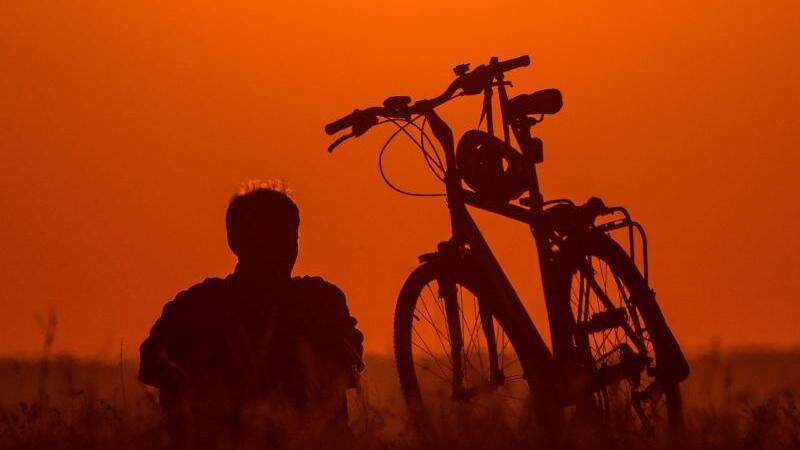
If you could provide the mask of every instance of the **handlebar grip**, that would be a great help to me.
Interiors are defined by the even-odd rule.
[[[328,135],[332,135],[353,125],[353,113],[348,115],[330,123],[325,126],[325,131]]]
[[[527,54],[519,57],[499,62],[498,64],[500,68],[503,72],[509,71],[518,68],[525,67],[530,65],[530,58]]]

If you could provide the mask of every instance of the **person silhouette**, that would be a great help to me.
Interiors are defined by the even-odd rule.
[[[188,447],[228,447],[243,440],[261,439],[263,444],[278,446],[292,437],[292,429],[314,430],[323,438],[350,438],[345,390],[357,386],[359,372],[363,370],[363,336],[349,312],[344,294],[335,286],[318,277],[291,277],[298,253],[299,209],[284,190],[257,185],[236,196],[230,202],[226,215],[227,241],[238,260],[234,272],[224,278],[210,278],[181,292],[167,304],[140,348],[139,380],[159,389],[159,398],[167,427],[176,445]]]

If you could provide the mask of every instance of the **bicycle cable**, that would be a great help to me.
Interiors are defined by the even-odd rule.
[[[404,128],[408,126],[412,126],[420,131],[420,140],[418,141],[408,132],[405,129],[399,130],[404,132],[415,144],[422,152],[428,166],[436,177],[441,181],[444,182],[444,177],[436,171],[437,168],[444,173],[444,165],[439,154],[432,141],[424,129],[427,119],[424,119],[421,127],[414,122],[421,116],[417,116],[400,128]],[[425,147],[425,140],[427,140],[433,153],[436,158],[435,162],[432,156]],[[401,126],[395,122],[394,124],[399,127]],[[393,135],[390,139],[394,139]]]
[[[438,150],[428,136],[424,131],[425,127],[427,123],[427,117],[424,117],[422,124],[420,128],[420,142],[422,151],[427,155],[427,152],[424,147],[424,139],[427,139],[431,146],[434,156],[436,156],[437,163],[437,167],[444,173],[444,164],[442,163],[441,156]],[[430,164],[426,157],[426,162],[428,162],[429,167],[436,177],[440,179],[440,181],[444,182],[444,177],[439,175]]]
[[[382,123],[391,122],[398,128],[386,141],[380,151],[378,160],[379,170],[381,176],[385,184],[395,191],[405,195],[419,197],[439,197],[446,196],[446,193],[423,193],[407,191],[397,186],[389,180],[383,167],[383,157],[392,141],[402,132],[421,150],[428,166],[439,181],[444,181],[444,178],[434,169],[437,168],[444,173],[444,167],[432,141],[424,129],[415,123],[421,116],[419,115],[410,120],[406,120],[404,124],[400,124],[399,121],[391,118],[381,122]],[[411,126],[420,131],[420,141],[418,142],[415,137],[411,135],[406,128]],[[425,139],[430,144],[430,148],[435,152],[435,160],[424,146]]]

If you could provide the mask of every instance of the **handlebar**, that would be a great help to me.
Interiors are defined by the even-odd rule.
[[[340,138],[329,147],[329,151],[344,140],[350,137],[356,137],[363,134],[379,122],[378,117],[409,119],[410,115],[423,113],[440,105],[453,98],[457,90],[461,90],[460,95],[472,95],[480,93],[497,78],[502,77],[503,73],[518,68],[530,65],[530,58],[526,55],[502,61],[492,58],[488,65],[481,65],[468,72],[468,64],[458,66],[453,70],[458,76],[442,94],[432,99],[419,100],[409,107],[410,97],[391,97],[385,101],[383,107],[372,107],[362,110],[356,109],[351,113],[326,125],[324,130],[328,135],[332,135],[347,128],[352,128],[351,133]]]
[[[380,108],[374,107],[363,111],[358,109],[355,110],[350,114],[326,125],[325,130],[328,135],[332,135],[340,131],[353,126],[353,135],[358,136],[364,132],[358,132],[358,130],[363,127],[367,127],[364,131],[373,125],[378,124],[377,115],[380,115]]]
[[[325,126],[325,131],[327,135],[332,135],[348,127],[352,126],[353,116],[357,114],[358,110],[354,110],[353,113],[334,121],[330,123]]]
[[[530,58],[527,54],[522,56],[503,61],[497,63],[499,67],[501,72],[505,72],[519,68],[526,67],[530,65]]]

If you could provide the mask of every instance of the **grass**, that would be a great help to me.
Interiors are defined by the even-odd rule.
[[[62,356],[47,357],[45,361],[1,360],[0,368],[0,449],[148,449],[164,447],[168,441],[160,424],[156,394],[135,380],[135,362],[121,360],[117,365]],[[713,350],[692,358],[692,377],[682,385],[687,416],[688,442],[682,448],[701,449],[800,449],[800,351],[751,350],[723,351]],[[374,355],[368,359],[361,390],[348,393],[356,442],[348,448],[410,450],[420,447],[409,430],[392,360]],[[544,447],[536,444],[536,436],[513,433],[494,423],[476,423],[467,420],[455,423],[435,446],[442,448],[488,449]],[[575,448],[643,448],[662,447],[666,444],[614,433],[613,439],[572,442]],[[305,448],[311,445],[308,441],[297,441],[295,447]]]

